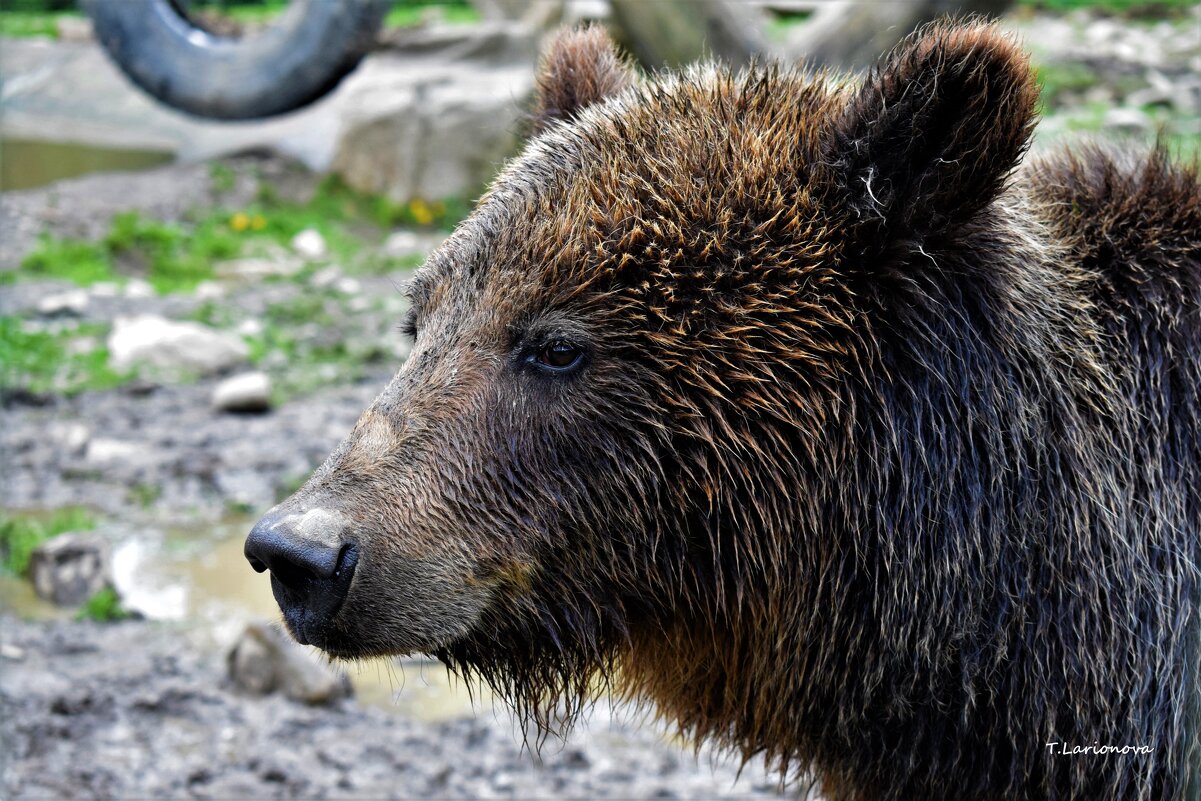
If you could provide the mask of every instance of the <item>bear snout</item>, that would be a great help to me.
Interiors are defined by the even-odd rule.
[[[358,546],[341,539],[343,517],[323,509],[313,509],[303,514],[289,513],[277,509],[271,511],[254,526],[245,543],[244,554],[256,572],[270,571],[272,591],[288,626],[299,642],[321,646],[330,623],[346,599],[359,558]]]

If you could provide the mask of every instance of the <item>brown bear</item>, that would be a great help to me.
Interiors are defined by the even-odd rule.
[[[254,568],[271,570],[274,591],[293,635],[344,659],[422,651],[488,683],[525,715],[574,714],[601,689],[649,700],[687,736],[758,755],[833,799],[1195,799],[1201,796],[1201,195],[1197,168],[1175,165],[1159,150],[1137,159],[1089,148],[1022,166],[1039,95],[1026,56],[996,27],[976,21],[929,26],[903,43],[860,82],[767,65],[736,74],[712,65],[640,80],[597,28],[560,34],[543,57],[534,137],[410,283],[412,355],[341,446],[302,488],[258,523],[246,544]]]

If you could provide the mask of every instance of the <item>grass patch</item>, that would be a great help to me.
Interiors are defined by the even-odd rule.
[[[1086,65],[1075,62],[1038,65],[1036,68],[1036,80],[1041,90],[1040,101],[1042,105],[1041,112],[1058,107],[1067,95],[1081,93],[1097,85],[1100,79],[1096,73]]]
[[[1195,0],[1019,0],[1017,6],[1052,12],[1061,13],[1082,9],[1089,9],[1111,14],[1130,16],[1174,16],[1195,4]]]
[[[433,201],[418,199],[405,203],[352,190],[334,176],[319,182],[311,198],[305,202],[283,199],[269,183],[261,183],[256,198],[247,208],[209,210],[178,223],[159,222],[131,211],[115,215],[105,236],[95,243],[43,235],[17,271],[4,275],[3,282],[32,278],[58,278],[86,287],[100,281],[120,281],[127,277],[143,277],[161,294],[192,291],[200,282],[213,279],[215,264],[242,256],[266,241],[287,249],[296,233],[310,228],[321,232],[332,258],[351,270],[355,267],[374,274],[410,265],[364,253],[364,245],[379,244],[388,230],[401,226],[449,231],[470,212],[471,204],[462,198]],[[231,187],[237,178],[227,166],[215,164],[210,174],[215,187]]]
[[[139,504],[143,509],[147,509],[153,506],[162,495],[162,487],[156,484],[142,482],[136,484],[130,488],[129,493],[131,498]]]
[[[221,193],[225,193],[230,191],[235,187],[236,181],[236,173],[232,168],[225,164],[218,162],[214,162],[211,166],[209,171],[211,187],[214,192]]]
[[[212,279],[214,262],[235,257],[240,251],[239,237],[226,222],[211,215],[189,229],[180,225],[164,223],[144,218],[135,212],[125,212],[115,216],[103,244],[112,259],[125,262],[128,271],[143,274],[159,293],[189,291],[202,281]]]
[[[103,587],[91,596],[80,609],[76,616],[76,620],[89,620],[99,622],[114,622],[128,619],[133,616],[123,605],[117,592],[111,587]]]
[[[0,36],[15,38],[48,37],[54,39],[58,39],[58,22],[60,18],[69,18],[80,19],[83,15],[77,12],[47,12],[12,10],[7,10],[4,6],[0,6]]]
[[[117,276],[108,252],[102,244],[75,240],[58,239],[43,233],[39,238],[37,246],[21,263],[20,272],[31,277],[44,278],[59,278],[71,281],[81,286],[87,286],[98,282],[115,280]]]
[[[65,279],[81,286],[88,286],[101,281],[116,281],[128,276],[142,276],[160,293],[189,291],[202,281],[212,278],[214,262],[237,256],[241,247],[237,233],[230,228],[223,215],[209,217],[192,226],[165,223],[144,218],[135,212],[126,212],[114,216],[109,232],[98,242],[63,239],[43,235],[35,248],[22,262],[16,277]]]
[[[401,0],[393,6],[385,17],[384,24],[385,28],[409,27],[421,24],[432,18],[438,21],[450,24],[470,24],[479,22],[482,18],[477,10],[464,0],[453,2],[413,2],[413,0]]]
[[[109,389],[119,386],[132,378],[134,374],[115,371],[109,365],[107,348],[99,344],[107,330],[105,326],[90,324],[56,332],[32,330],[18,317],[0,315],[0,390],[21,389],[38,394],[50,393],[72,395],[85,391]]]
[[[66,532],[91,530],[95,528],[95,521],[91,514],[82,508],[66,507],[47,514],[17,514],[0,516],[0,568],[13,575],[23,576],[28,569],[32,553],[37,546],[53,537]]]

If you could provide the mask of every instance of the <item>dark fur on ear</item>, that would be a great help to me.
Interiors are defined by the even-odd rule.
[[[855,220],[851,239],[866,253],[905,239],[920,242],[928,236],[965,222],[994,200],[1025,151],[1035,120],[1038,90],[1027,58],[1016,42],[993,25],[979,21],[966,24],[935,23],[917,31],[879,62],[859,90],[854,92],[826,145],[825,162],[841,174],[840,181],[849,190]]]
[[[537,74],[533,134],[537,135],[557,120],[571,120],[581,109],[618,93],[633,83],[634,75],[632,67],[619,55],[613,42],[601,26],[591,25],[583,27],[563,29],[552,36],[541,58]]]

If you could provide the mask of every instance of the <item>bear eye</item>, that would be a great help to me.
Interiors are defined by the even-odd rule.
[[[567,370],[575,366],[581,361],[583,353],[580,347],[565,340],[553,340],[544,345],[535,355],[535,359],[540,365],[556,370]]]

